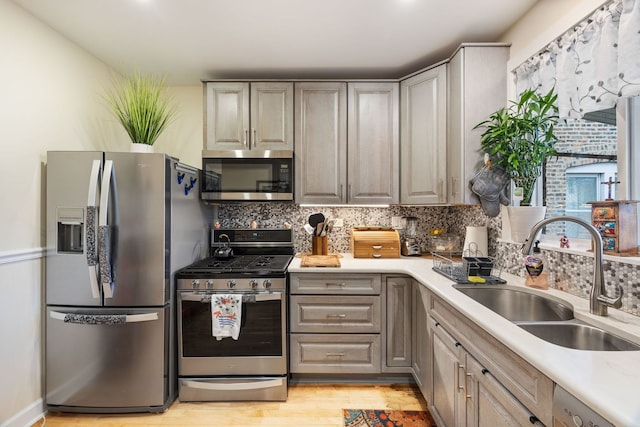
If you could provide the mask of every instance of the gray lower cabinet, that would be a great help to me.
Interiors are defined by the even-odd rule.
[[[412,279],[411,294],[411,371],[416,383],[419,387],[423,395],[429,403],[432,399],[429,384],[429,339],[427,323],[427,300],[421,295],[420,288],[423,286],[418,282]]]
[[[412,306],[411,302],[412,286],[412,282],[410,278],[406,277],[387,277],[385,281],[386,289],[385,295],[386,313],[386,371],[393,371],[393,368],[398,367],[405,368],[400,371],[407,372],[411,365],[412,349]]]
[[[290,275],[290,372],[294,374],[377,374],[381,372],[381,288],[381,276],[376,274],[311,274],[297,273]]]
[[[429,327],[433,351],[433,398],[430,408],[434,417],[440,425],[449,426],[488,427],[499,427],[530,426],[532,414],[503,386],[492,376],[490,372],[465,350],[463,346],[436,321],[431,318]]]
[[[552,425],[552,406],[553,382],[539,371],[438,297],[423,289],[423,296],[427,296],[429,303],[428,312],[431,391],[430,409],[438,424],[444,426],[529,426],[533,416],[546,425]]]

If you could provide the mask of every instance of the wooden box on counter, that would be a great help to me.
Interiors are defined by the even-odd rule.
[[[351,237],[350,241],[351,251],[354,258],[400,258],[400,238],[397,230],[382,227],[378,228],[374,227],[371,228],[361,227],[351,229]]]
[[[602,201],[587,202],[592,206],[592,224],[601,234],[603,241],[603,249],[605,253],[617,255],[638,255],[637,224],[637,205],[638,201],[630,200],[608,200]]]

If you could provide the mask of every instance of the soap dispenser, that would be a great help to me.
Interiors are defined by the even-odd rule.
[[[544,271],[545,260],[538,245],[539,245],[540,241],[535,241],[532,255],[525,256],[525,267],[527,272],[526,277],[525,285],[533,288],[542,289],[548,289],[549,285],[548,280],[548,271]]]

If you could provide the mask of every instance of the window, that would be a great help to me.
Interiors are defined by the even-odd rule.
[[[559,140],[556,146],[559,155],[547,160],[543,173],[543,185],[542,196],[547,207],[547,216],[568,215],[578,217],[590,222],[591,207],[587,202],[618,198],[633,199],[640,193],[640,177],[635,175],[635,171],[640,169],[640,149],[633,147],[640,144],[637,140],[640,129],[640,98],[633,98],[629,104],[627,123],[616,123],[615,108],[585,115],[584,119],[575,119],[561,120],[556,130]],[[543,239],[552,244],[557,243],[563,235],[575,239],[590,239],[588,232],[576,224],[570,223],[553,223],[543,229]],[[619,131],[623,142],[619,144]],[[621,163],[617,161],[620,155]]]

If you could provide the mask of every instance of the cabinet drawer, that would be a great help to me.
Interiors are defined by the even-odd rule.
[[[458,311],[438,297],[431,294],[430,301],[431,315],[470,353],[502,384],[546,425],[551,425],[551,410],[553,391],[553,383],[550,379],[489,334],[464,316]]]
[[[380,335],[352,334],[347,335],[335,334],[291,334],[290,341],[290,373],[332,373],[361,374],[380,373]]]
[[[380,296],[290,296],[291,332],[354,333],[380,333]]]
[[[354,248],[353,253],[353,258],[400,258],[400,246],[390,247],[386,247],[381,244],[378,245],[364,246]]]
[[[376,295],[380,294],[381,286],[381,279],[380,275],[355,274],[351,275],[313,274],[293,274],[290,276],[291,294],[332,294],[336,295],[345,294],[353,294]]]
[[[617,218],[616,212],[616,208],[612,206],[607,207],[592,207],[592,220],[609,220]]]

